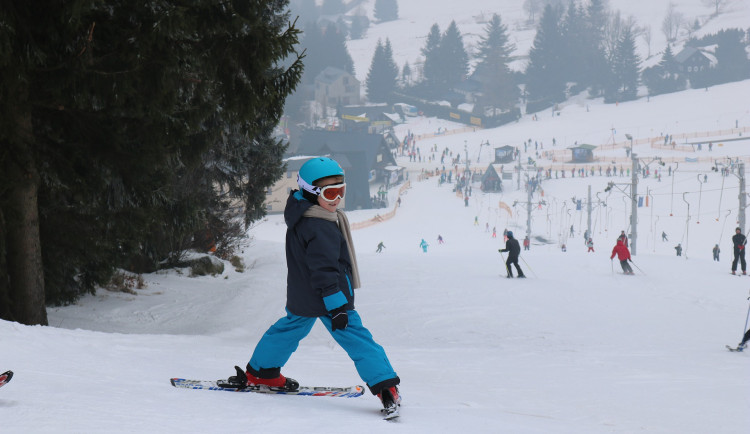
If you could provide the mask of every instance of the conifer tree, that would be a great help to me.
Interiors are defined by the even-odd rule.
[[[393,59],[393,53],[390,41],[387,37],[385,44],[379,39],[376,48],[366,80],[366,84],[368,99],[373,102],[386,102],[389,98],[395,89],[398,76],[398,68]]]
[[[584,79],[583,83],[588,83],[591,96],[599,96],[603,92],[607,77],[611,74],[607,60],[607,56],[604,46],[604,39],[605,29],[608,21],[607,12],[602,0],[590,0],[585,15],[587,23],[587,34],[583,41],[581,50],[586,53],[584,62],[587,79]]]
[[[0,233],[3,238],[0,274],[10,276],[10,285],[0,285],[0,300],[10,300],[10,307],[0,310],[2,318],[29,324],[46,324],[45,303],[66,303],[106,282],[115,267],[132,268],[139,257],[156,264],[162,260],[170,240],[184,240],[205,225],[216,197],[203,167],[208,150],[222,140],[228,126],[248,137],[257,137],[278,121],[285,97],[294,89],[302,69],[299,57],[287,68],[278,67],[285,58],[293,57],[298,32],[287,20],[285,0],[262,5],[252,1],[221,3],[204,0],[185,5],[181,2],[162,0],[156,8],[152,3],[71,1],[43,1],[16,4],[1,11],[6,31],[0,32],[0,181]],[[209,183],[194,193],[189,187],[198,179]]]
[[[588,87],[589,81],[587,66],[587,60],[588,52],[583,48],[587,48],[585,43],[588,30],[585,21],[584,11],[580,9],[575,2],[571,2],[568,7],[560,29],[562,40],[563,51],[562,56],[564,60],[561,64],[561,73],[565,82],[573,82],[578,84],[582,88]]]
[[[562,101],[565,97],[565,82],[561,72],[562,35],[559,25],[560,17],[560,10],[547,5],[544,10],[532,47],[529,53],[529,62],[525,73],[526,77],[526,93],[529,102],[545,102],[549,104]]]
[[[425,84],[428,89],[437,89],[440,84],[441,78],[441,73],[440,69],[441,65],[440,53],[441,33],[439,26],[436,22],[430,28],[425,45],[422,49],[421,52],[425,58],[423,68],[423,76]]]
[[[443,87],[448,88],[454,86],[466,78],[468,70],[468,55],[463,43],[463,38],[456,24],[455,20],[453,20],[443,34],[441,38],[439,50],[439,61],[440,67],[439,82]]]
[[[635,42],[632,30],[628,25],[623,31],[620,40],[618,41],[614,55],[612,67],[613,73],[613,81],[609,90],[608,101],[628,101],[636,98],[639,79],[641,61],[635,50]]]
[[[401,74],[402,87],[407,87],[411,85],[411,82],[412,70],[408,61],[406,61],[402,69]]]
[[[477,56],[478,62],[472,77],[481,84],[481,97],[477,104],[482,108],[488,107],[505,109],[514,106],[518,99],[520,92],[512,77],[508,65],[511,54],[516,48],[509,40],[507,32],[507,27],[503,24],[499,15],[494,14],[485,28],[485,34],[480,37]]]
[[[350,55],[346,46],[346,36],[339,30],[337,26],[331,24],[324,30],[320,52],[326,61],[324,67],[333,66],[343,70],[353,75],[354,73],[354,63]]]
[[[732,29],[724,29],[718,32],[716,37],[717,45],[715,53],[717,61],[717,82],[720,83],[742,80],[750,77],[750,62],[747,57],[746,51],[746,45],[743,41],[745,34],[741,29],[734,28]]]
[[[397,20],[398,18],[398,5],[397,0],[376,0],[374,8],[374,15],[376,19],[382,22]]]
[[[659,64],[645,69],[641,74],[642,81],[647,87],[650,95],[656,95],[684,90],[686,86],[686,77],[679,73],[677,67],[670,45],[667,46]]]

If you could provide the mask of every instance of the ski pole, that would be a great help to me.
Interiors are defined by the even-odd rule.
[[[743,338],[744,340],[744,335],[746,332],[748,325],[748,319],[750,319],[750,305],[749,303],[748,309],[748,313],[747,313],[745,326],[742,332],[743,334]],[[748,297],[748,300],[750,300],[750,297]]]
[[[614,271],[613,260],[611,257],[611,267],[612,275],[614,275]]]
[[[643,275],[646,275],[646,273],[641,270],[632,260],[631,258],[630,261]]]
[[[535,278],[539,278],[538,277],[534,271],[523,258],[519,256],[529,270],[531,271]]]
[[[501,255],[502,261],[503,263],[506,267],[506,273],[509,273],[509,266],[506,262],[504,255],[501,249],[498,249],[498,251]]]

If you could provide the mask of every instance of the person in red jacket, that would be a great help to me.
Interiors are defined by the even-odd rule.
[[[631,258],[629,250],[625,245],[623,239],[618,239],[616,245],[613,249],[611,257],[611,261],[615,255],[617,255],[621,265],[624,274],[629,275],[633,275],[634,273],[628,262]]]

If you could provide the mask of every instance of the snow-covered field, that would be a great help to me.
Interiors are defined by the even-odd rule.
[[[486,168],[492,150],[479,148],[479,142],[518,146],[528,139],[542,142],[548,151],[555,136],[558,151],[575,143],[625,143],[625,132],[635,137],[634,151],[647,162],[658,156],[678,171],[674,177],[640,179],[639,193],[651,193],[648,207],[639,208],[636,276],[623,276],[608,259],[618,233],[628,229],[630,203],[617,188],[605,194],[607,182],[628,183],[628,177],[556,178],[542,183],[546,205],[532,212],[532,235],[550,242],[535,241],[521,262],[529,280],[506,279],[498,248],[503,247],[502,228],[524,236],[526,213],[521,204],[510,215],[497,205],[527,198],[507,180],[504,194],[483,194],[475,184],[468,208],[447,184],[439,187],[436,178],[418,181],[420,170],[438,167],[440,162],[414,163],[399,159],[410,171],[410,184],[393,219],[353,232],[363,284],[357,295],[357,309],[402,379],[403,415],[396,424],[380,420],[378,399],[368,394],[356,399],[311,398],[178,390],[169,386],[170,377],[213,379],[232,375],[234,364],[245,366],[259,337],[283,312],[285,297],[284,223],[274,214],[250,230],[252,240],[242,253],[249,270],[239,274],[228,264],[223,276],[191,278],[174,270],[145,276],[147,287],[133,295],[102,290],[72,306],[49,309],[50,327],[31,327],[0,321],[0,371],[14,369],[14,380],[0,390],[0,430],[4,433],[287,432],[522,433],[750,433],[750,372],[747,353],[729,353],[723,346],[740,341],[748,310],[750,278],[730,276],[731,236],[737,223],[739,180],[734,174],[723,178],[710,167],[731,157],[750,158],[749,145],[733,127],[750,127],[750,81],[606,106],[599,101],[570,101],[555,118],[548,113],[497,129],[452,133],[459,125],[419,117],[397,128],[400,136],[408,130],[423,138],[417,143],[424,156],[432,146],[469,156],[473,167]],[[306,385],[361,385],[351,361],[321,326],[317,324],[282,371]],[[672,133],[679,143],[698,141],[682,135],[712,132],[713,151],[656,150],[645,139]],[[592,218],[595,253],[586,253],[582,238],[587,216],[572,206],[571,197],[584,198],[589,185],[608,206],[595,206]],[[619,147],[596,154],[624,165],[624,148]],[[386,210],[350,212],[350,222],[363,221]],[[720,263],[712,261],[711,249],[717,243],[722,250]],[[485,232],[485,225],[498,227],[498,239]],[[425,254],[417,246],[423,237],[431,245]],[[687,250],[678,258],[673,249],[678,242]],[[449,134],[432,136],[439,126],[448,128]],[[374,253],[380,240],[387,246],[383,253]],[[401,2],[402,17],[412,3]],[[704,157],[700,163],[686,163],[686,159]]]

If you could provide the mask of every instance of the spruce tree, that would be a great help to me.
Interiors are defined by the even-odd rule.
[[[560,10],[547,5],[544,10],[532,47],[529,53],[529,62],[525,73],[527,98],[530,103],[544,103],[541,105],[549,105],[553,103],[563,101],[565,97],[565,82],[561,72],[562,35],[559,25],[560,17]]]
[[[325,52],[325,48],[323,40],[323,30],[314,22],[308,22],[305,26],[301,47],[304,51],[306,56],[303,77],[303,82],[307,84],[313,84],[316,76],[328,66]]]
[[[346,36],[339,30],[337,26],[330,24],[323,33],[322,44],[319,48],[321,54],[325,60],[324,68],[329,66],[333,66],[343,70],[353,75],[354,73],[354,63],[350,55],[346,46]]]
[[[207,152],[223,139],[228,126],[248,137],[256,137],[279,120],[284,99],[294,88],[303,67],[299,58],[287,68],[277,67],[289,56],[293,57],[298,31],[289,24],[285,0],[262,5],[250,0],[221,3],[205,0],[185,6],[180,2],[164,0],[155,5],[120,1],[102,3],[81,0],[69,2],[42,1],[31,4],[20,3],[1,12],[6,31],[0,32],[0,65],[0,186],[0,217],[3,251],[0,275],[9,274],[11,283],[0,287],[0,300],[10,299],[10,308],[0,311],[4,318],[28,324],[46,324],[45,303],[66,303],[106,282],[114,267],[132,268],[139,257],[158,264],[168,253],[170,240],[185,240],[206,223],[215,195],[203,166]],[[210,183],[199,191],[190,190],[196,178]]]
[[[427,89],[434,91],[439,88],[441,80],[441,62],[440,55],[441,32],[437,22],[431,26],[430,32],[428,33],[426,43],[421,52],[425,58],[423,68],[423,73],[424,83]]]
[[[645,69],[641,74],[642,81],[647,87],[650,95],[656,95],[684,90],[686,86],[686,79],[684,75],[679,72],[671,48],[668,44],[659,64],[653,66]]]
[[[584,11],[580,9],[575,2],[571,2],[561,25],[562,48],[563,50],[561,68],[560,72],[566,82],[573,82],[578,84],[579,88],[587,88],[590,82],[587,67],[587,61],[586,40],[588,30],[585,21]]]
[[[585,62],[585,75],[587,78],[582,81],[589,84],[589,91],[592,96],[599,96],[603,92],[607,78],[611,74],[608,63],[604,42],[605,29],[608,20],[607,16],[607,12],[602,0],[590,0],[585,14],[587,25],[587,33],[580,50],[585,53],[584,64]]]
[[[745,34],[742,30],[737,28],[722,30],[716,34],[717,44],[715,53],[717,61],[717,83],[722,83],[743,80],[750,77],[750,62],[747,57],[746,51],[746,45],[743,41]]]
[[[410,66],[408,61],[406,61],[402,69],[401,74],[402,87],[407,87],[411,85],[411,82],[412,70]]]
[[[454,86],[466,78],[468,70],[468,55],[463,43],[463,38],[456,24],[455,20],[453,20],[443,34],[441,40],[439,48],[439,62],[440,66],[439,83],[445,88],[449,88]]]
[[[374,13],[375,18],[381,22],[392,21],[398,19],[398,5],[397,0],[375,0]]]
[[[503,24],[499,15],[494,14],[485,28],[485,34],[480,36],[477,58],[478,62],[472,77],[476,79],[481,85],[481,97],[478,102],[481,110],[485,107],[508,109],[516,104],[520,93],[513,79],[508,66],[511,54],[515,50],[515,46],[508,40],[507,27]]]
[[[390,40],[386,39],[385,45],[379,39],[376,48],[366,80],[366,84],[368,99],[372,102],[387,102],[395,89],[398,75],[398,68],[393,59],[393,54]]]
[[[608,101],[628,101],[636,98],[639,79],[641,61],[635,50],[635,42],[632,30],[629,26],[623,30],[622,35],[617,45],[612,66],[614,80],[608,96]]]
[[[670,45],[668,44],[665,50],[661,60],[658,65],[667,75],[676,74],[678,70],[676,62]]]

